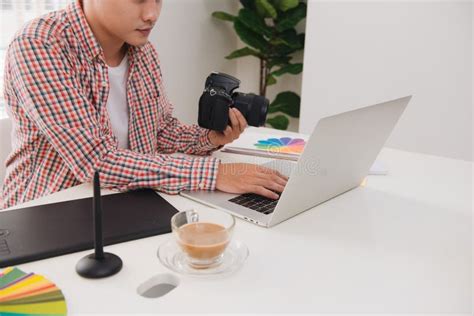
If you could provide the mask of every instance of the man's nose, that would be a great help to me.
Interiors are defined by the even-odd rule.
[[[154,24],[157,20],[159,15],[159,5],[157,1],[151,0],[153,1],[147,1],[147,2],[143,10],[142,17],[143,20],[150,23],[150,24]]]

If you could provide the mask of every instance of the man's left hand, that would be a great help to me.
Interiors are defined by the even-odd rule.
[[[235,108],[229,108],[229,116],[231,124],[222,132],[216,131],[212,131],[208,134],[210,142],[215,146],[222,146],[232,142],[240,136],[247,126],[247,122],[241,112]]]

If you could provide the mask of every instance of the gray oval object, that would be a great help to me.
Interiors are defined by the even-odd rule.
[[[179,278],[177,276],[170,274],[158,274],[149,279],[140,285],[137,289],[137,293],[141,296],[148,298],[158,298],[163,296],[167,294],[178,286],[180,282]]]

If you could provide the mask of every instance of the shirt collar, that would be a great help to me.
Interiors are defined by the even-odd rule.
[[[78,0],[76,0],[69,5],[66,10],[72,29],[79,39],[79,44],[83,49],[86,53],[89,59],[93,60],[98,57],[103,59],[103,50],[92,31],[87,21],[82,8]],[[132,46],[130,45],[127,53],[130,60],[134,60],[137,54],[143,52],[143,47]]]

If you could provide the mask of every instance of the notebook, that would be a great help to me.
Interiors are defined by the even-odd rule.
[[[308,135],[293,133],[286,135],[279,135],[256,132],[252,128],[248,128],[238,139],[227,145],[221,150],[224,152],[238,154],[276,159],[281,159],[293,161],[297,161],[301,155],[308,139]],[[388,173],[388,169],[385,164],[381,161],[376,160],[369,171],[369,175],[385,175]]]
[[[294,134],[294,136],[285,136],[253,132],[251,128],[248,128],[238,139],[227,145],[222,150],[223,152],[227,152],[247,155],[260,156],[269,158],[282,159],[297,161],[304,149],[308,136],[301,134]]]
[[[70,253],[93,249],[93,225],[92,198],[82,199],[0,212],[0,268],[11,266]],[[171,232],[170,221],[172,216],[179,211],[151,189],[102,196],[103,226],[104,245],[108,245]]]

